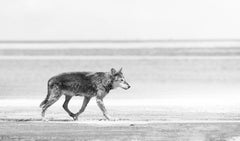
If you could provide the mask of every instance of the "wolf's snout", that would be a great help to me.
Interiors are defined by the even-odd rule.
[[[126,86],[126,90],[130,88],[131,87],[126,81],[127,88]]]

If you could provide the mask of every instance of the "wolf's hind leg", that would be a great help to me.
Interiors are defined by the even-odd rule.
[[[73,118],[74,120],[78,120],[78,116],[83,112],[84,112],[85,109],[91,98],[89,97],[87,97],[85,96],[83,101],[81,109],[80,108],[79,112],[77,112]]]
[[[47,101],[43,107],[42,108],[42,112],[41,114],[42,116],[43,121],[45,117],[45,113],[48,108],[52,105],[60,98],[62,94],[61,95],[61,91],[57,86],[55,87],[51,90],[51,91],[50,95]]]
[[[65,95],[65,101],[63,105],[64,110],[70,115],[68,116],[74,117],[74,115],[68,108],[68,104],[72,97],[72,96]]]

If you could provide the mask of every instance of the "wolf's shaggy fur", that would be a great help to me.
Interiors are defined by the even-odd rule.
[[[130,88],[130,86],[125,80],[121,69],[118,71],[112,68],[110,72],[79,72],[63,73],[59,75],[52,77],[48,82],[48,93],[46,97],[39,106],[42,108],[42,116],[44,120],[46,110],[53,104],[63,95],[65,95],[65,103],[64,101],[63,107],[68,114],[75,120],[77,120],[79,115],[84,111],[87,105],[92,97],[96,97],[96,100],[99,107],[102,110],[103,114],[106,118],[106,119],[110,120],[103,102],[103,98],[109,93],[109,91],[115,88],[120,87],[124,89],[126,89]],[[83,96],[84,98],[82,106],[80,110],[75,114],[72,113],[68,108],[68,104],[72,96]]]

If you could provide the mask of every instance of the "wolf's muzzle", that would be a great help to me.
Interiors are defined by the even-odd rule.
[[[128,86],[125,88],[124,89],[126,90],[130,88],[131,86],[126,82],[123,83]]]

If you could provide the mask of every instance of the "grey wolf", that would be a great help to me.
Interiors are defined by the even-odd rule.
[[[103,102],[103,98],[110,92],[110,90],[120,87],[126,90],[130,88],[130,86],[126,81],[124,77],[122,72],[122,68],[118,71],[117,71],[113,68],[108,72],[74,72],[64,73],[54,76],[48,80],[48,92],[46,98],[41,102],[40,106],[42,109],[42,119],[45,120],[45,114],[46,110],[58,100],[63,95],[65,95],[65,100],[63,104],[64,109],[74,120],[78,120],[79,115],[84,112],[85,109],[87,105],[92,97],[96,97],[96,101],[98,106],[107,120],[111,120],[111,118],[108,114]],[[71,99],[74,96],[83,96],[84,98],[81,109],[76,113],[75,114],[71,112],[68,108],[68,104]]]

